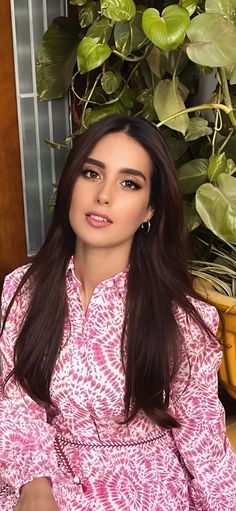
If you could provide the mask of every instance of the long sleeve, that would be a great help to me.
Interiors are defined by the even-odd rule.
[[[31,399],[11,378],[3,391],[1,387],[0,398],[0,473],[2,481],[18,491],[23,484],[41,476],[48,476],[53,481],[57,471],[57,460],[53,445],[56,432],[52,426],[48,424],[45,410]],[[14,345],[26,307],[26,302],[22,292],[22,296],[15,302],[7,320],[3,333],[0,340],[1,377],[2,383],[13,367],[13,355]],[[19,269],[6,278],[2,295],[2,317],[4,317],[7,306],[25,270]]]
[[[225,415],[223,407],[218,398],[218,390],[217,373],[221,359],[220,344],[202,333],[194,321],[185,319],[182,329],[188,353],[186,365],[190,367],[189,377],[185,381],[185,388],[183,388],[185,369],[183,364],[182,376],[180,379],[183,390],[173,398],[173,411],[182,427],[173,430],[174,439],[182,461],[192,477],[190,488],[191,496],[196,507],[200,511],[236,511],[236,457],[225,434]],[[208,305],[202,303],[197,305],[206,324],[215,332],[218,324],[218,315],[215,309]]]

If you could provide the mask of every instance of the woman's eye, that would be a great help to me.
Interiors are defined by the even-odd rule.
[[[136,190],[141,188],[141,186],[134,181],[130,180],[126,180],[122,182],[122,186],[125,188],[132,189],[132,190]]]
[[[82,171],[82,175],[87,178],[93,180],[99,179],[100,177],[100,175],[94,170],[89,169],[85,169]]]

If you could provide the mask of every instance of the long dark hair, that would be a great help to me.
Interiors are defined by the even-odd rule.
[[[50,396],[50,382],[62,340],[65,322],[68,318],[68,308],[66,290],[66,272],[68,263],[75,248],[75,235],[69,223],[69,211],[73,188],[84,163],[96,143],[107,134],[117,132],[125,132],[148,152],[152,161],[150,205],[154,208],[150,231],[147,235],[140,229],[135,233],[130,254],[130,266],[128,277],[125,320],[121,342],[121,352],[126,381],[124,401],[124,421],[129,422],[141,409],[156,423],[164,427],[178,427],[178,422],[168,412],[170,389],[170,384],[179,367],[178,357],[181,339],[178,327],[172,309],[174,303],[178,304],[199,323],[200,327],[207,329],[186,295],[194,296],[186,267],[187,252],[182,209],[182,202],[177,182],[175,168],[166,144],[158,130],[150,123],[142,119],[119,115],[114,115],[102,119],[77,138],[69,155],[59,183],[52,224],[44,243],[24,275],[8,308],[5,320],[15,299],[27,287],[30,293],[29,306],[14,349],[14,368],[6,380],[14,376],[16,380],[34,400],[48,406],[52,404]]]

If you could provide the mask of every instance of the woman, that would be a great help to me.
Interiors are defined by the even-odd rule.
[[[0,462],[2,482],[1,503],[3,511],[186,511],[235,511],[236,497],[236,458],[225,436],[224,412],[217,396],[217,370],[221,359],[219,346],[215,338],[218,320],[215,309],[199,300],[192,289],[186,268],[186,252],[181,203],[174,167],[165,143],[157,129],[144,120],[122,116],[110,116],[100,121],[78,137],[70,154],[60,181],[52,225],[45,242],[31,265],[16,270],[6,278],[2,299],[3,321],[1,348],[4,385],[0,409]]]

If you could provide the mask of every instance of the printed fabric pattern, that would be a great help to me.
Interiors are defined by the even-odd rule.
[[[51,383],[51,396],[55,406],[46,413],[45,409],[37,404],[11,379],[0,397],[0,511],[11,511],[18,501],[21,485],[37,477],[44,476],[51,478],[53,492],[60,511],[236,511],[236,457],[225,434],[225,420],[224,411],[217,394],[217,372],[221,359],[220,345],[216,341],[203,334],[194,320],[189,318],[183,310],[174,305],[173,311],[183,336],[180,368],[172,386],[170,409],[182,426],[178,429],[166,430],[154,425],[141,411],[128,427],[119,423],[123,418],[124,377],[120,353],[120,340],[124,315],[127,269],[115,276],[100,283],[95,289],[88,307],[85,313],[80,298],[80,281],[75,277],[72,259],[67,270],[67,290],[69,314],[65,327],[63,342]],[[27,293],[22,291],[10,312],[0,343],[0,352],[3,381],[12,369],[14,346],[29,300]],[[25,271],[27,267],[21,267],[6,277],[2,297],[2,317]],[[213,306],[194,300],[194,305],[211,330],[216,331],[218,324],[218,315]]]

